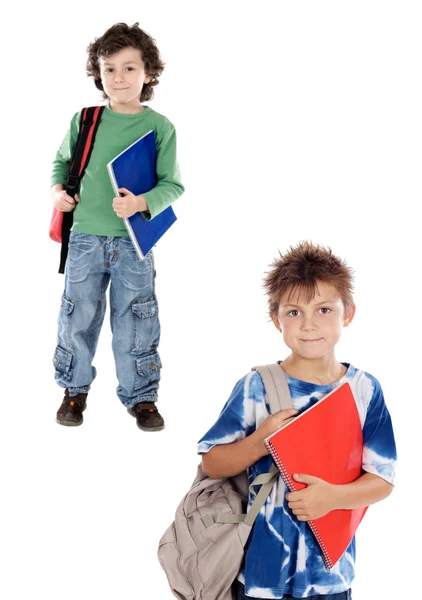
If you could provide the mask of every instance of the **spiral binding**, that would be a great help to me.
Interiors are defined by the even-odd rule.
[[[296,491],[296,489],[293,481],[290,477],[275,448],[270,439],[264,442],[268,450],[271,454],[276,465],[280,472],[280,474],[286,486],[292,491]]]
[[[319,533],[313,521],[308,521],[312,531],[319,545],[322,552],[322,558],[326,569],[329,570],[333,567],[333,564],[327,550],[325,545],[321,538]]]
[[[297,491],[294,483],[281,460],[271,440],[266,440],[264,443],[271,454],[275,463],[286,486],[293,492]],[[313,521],[307,521],[310,527],[322,552],[322,558],[326,569],[329,570],[334,566],[324,543]]]

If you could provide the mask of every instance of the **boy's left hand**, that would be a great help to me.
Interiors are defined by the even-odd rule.
[[[305,474],[296,474],[292,477],[297,481],[308,485],[304,489],[294,492],[290,492],[285,495],[288,501],[288,505],[299,521],[305,521],[314,520],[323,516],[335,508],[333,494],[335,486],[319,478]]]
[[[119,188],[119,193],[123,194],[123,197],[115,197],[113,200],[113,208],[117,216],[121,218],[129,218],[137,212],[142,212],[148,210],[147,204],[143,196],[136,196],[131,192],[125,188]]]

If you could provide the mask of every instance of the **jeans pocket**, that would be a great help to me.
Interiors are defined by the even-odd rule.
[[[74,308],[74,301],[70,300],[67,296],[63,295],[62,297],[61,304],[61,309],[63,313],[67,316],[68,316],[73,312]]]
[[[150,351],[158,346],[160,331],[158,315],[158,304],[155,297],[145,301],[134,300],[132,303],[132,334],[131,353],[136,355],[143,354]]]
[[[61,379],[64,381],[70,381],[72,376],[73,370],[73,357],[72,353],[65,349],[60,346],[57,346],[54,353],[53,362],[55,370],[55,379]]]
[[[65,348],[72,348],[72,338],[71,334],[72,316],[75,306],[74,301],[70,299],[65,295],[63,294],[61,302],[61,308],[59,313],[58,326],[58,346]]]
[[[134,390],[136,391],[160,380],[160,370],[162,367],[161,359],[157,351],[152,354],[136,359],[136,373]]]

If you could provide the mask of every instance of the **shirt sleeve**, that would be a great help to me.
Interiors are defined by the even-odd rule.
[[[219,417],[212,427],[199,441],[197,449],[198,453],[206,453],[216,445],[229,444],[243,439],[253,433],[256,429],[269,415],[265,391],[261,378],[256,371],[252,371],[237,382]]]
[[[365,471],[376,475],[393,484],[395,475],[397,455],[393,429],[390,415],[386,406],[382,389],[380,384],[375,378],[370,377],[373,388],[363,428],[363,451],[362,466]]]
[[[199,454],[206,453],[216,445],[229,444],[245,438],[247,433],[248,428],[245,419],[245,399],[248,395],[248,384],[249,374],[237,382],[229,398],[215,423],[201,439],[198,444],[197,450]]]
[[[176,132],[174,127],[168,120],[161,135],[157,132],[157,157],[156,162],[157,184],[153,189],[143,195],[148,205],[149,212],[143,213],[146,218],[153,218],[163,211],[182,195],[185,189],[181,181],[179,166],[177,161]]]
[[[76,143],[79,127],[81,113],[80,111],[75,114],[71,121],[70,126],[65,136],[53,162],[50,180],[50,188],[57,184],[65,185],[67,180],[67,176],[71,160]]]

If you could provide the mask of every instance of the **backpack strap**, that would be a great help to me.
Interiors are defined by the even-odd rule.
[[[215,523],[238,523],[243,522],[252,527],[274,484],[279,474],[277,467],[274,462],[268,472],[258,475],[252,482],[249,487],[250,492],[256,497],[246,515],[218,515],[214,521],[213,517],[207,515],[209,522],[205,524],[207,527]],[[291,397],[285,373],[279,364],[272,364],[265,366],[258,366],[251,369],[258,372],[263,381],[267,397],[270,407],[270,413],[274,414],[282,410],[287,409],[292,407]],[[261,487],[258,493],[255,492],[254,486],[260,485]]]
[[[78,136],[67,176],[66,191],[68,195],[74,198],[77,193],[92,152],[96,133],[100,122],[101,116],[105,106],[96,106],[82,109],[81,114]],[[73,224],[73,212],[63,212],[62,239],[59,273],[64,273],[65,266],[67,258],[70,233],[71,228]]]
[[[255,499],[247,513],[248,514],[221,514],[214,517],[210,514],[203,516],[202,521],[207,528],[217,523],[222,524],[234,524],[243,522],[248,525],[252,526],[264,503],[270,492],[279,473],[278,469],[274,462],[268,473],[261,474],[254,479],[249,488],[254,495],[256,495]],[[256,485],[262,485],[260,490],[257,495],[252,487]]]
[[[258,372],[262,379],[270,406],[271,415],[275,413],[292,407],[291,397],[286,377],[282,367],[278,364],[271,364],[264,366],[257,366],[252,369]]]
[[[270,413],[274,414],[278,412],[292,407],[291,397],[285,373],[279,364],[271,364],[264,366],[257,366],[252,369],[258,372],[262,378],[270,408]],[[254,501],[245,517],[244,522],[252,526],[255,521],[271,490],[279,473],[277,466],[273,463],[268,473],[258,475],[253,481],[249,487],[250,491],[255,497]],[[256,495],[254,488],[257,484],[262,486]]]
[[[254,500],[249,510],[245,516],[244,522],[252,527],[260,511],[271,491],[279,473],[277,466],[273,463],[268,473],[257,476],[250,486],[250,490],[253,486],[262,482],[261,488]],[[265,477],[266,479],[265,484],[261,479]]]

